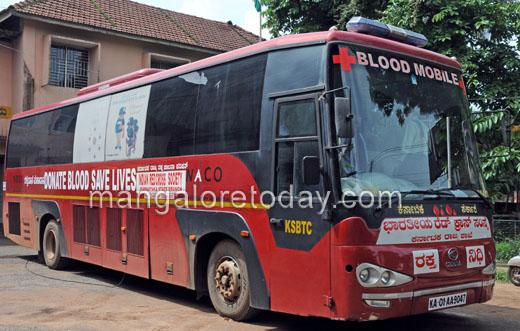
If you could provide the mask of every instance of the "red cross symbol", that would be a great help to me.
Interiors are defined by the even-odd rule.
[[[466,92],[465,86],[464,84],[462,75],[460,75],[459,84],[459,85],[463,90],[465,95],[467,95]]]
[[[349,55],[348,50],[347,48],[340,48],[340,54],[338,55],[333,55],[333,63],[336,64],[341,64],[341,67],[343,71],[350,71],[351,69],[350,65],[352,64],[356,64],[356,60],[355,56],[353,56]]]

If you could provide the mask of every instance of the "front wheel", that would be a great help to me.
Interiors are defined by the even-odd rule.
[[[65,268],[68,263],[67,259],[61,256],[60,248],[64,243],[61,242],[59,234],[59,229],[58,225],[55,220],[50,220],[45,228],[43,239],[43,257],[46,265],[51,269],[61,269]]]
[[[258,311],[250,306],[250,292],[248,278],[247,268],[244,256],[240,247],[236,242],[229,240],[224,240],[217,244],[210,255],[207,272],[207,282],[211,301],[216,310],[220,315],[231,318],[238,321],[242,321],[252,317]]]
[[[509,267],[508,275],[511,282],[513,284],[516,286],[520,286],[520,267]]]

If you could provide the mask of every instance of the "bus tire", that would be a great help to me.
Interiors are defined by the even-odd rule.
[[[216,245],[209,258],[207,273],[207,281],[210,299],[215,309],[221,316],[228,317],[237,321],[243,321],[253,317],[258,311],[250,306],[250,290],[249,286],[246,261],[243,253],[240,247],[235,241],[229,240],[223,240]]]
[[[60,241],[59,230],[58,225],[55,220],[50,220],[47,224],[45,228],[43,239],[43,243],[42,247],[44,260],[46,265],[51,269],[57,270],[62,269],[66,267],[68,263],[68,259],[61,256],[60,248],[63,243]]]

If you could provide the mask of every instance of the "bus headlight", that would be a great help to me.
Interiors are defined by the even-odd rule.
[[[359,283],[364,287],[388,287],[402,285],[407,283],[413,280],[413,277],[382,267],[375,265],[367,263],[363,263],[358,265],[356,269],[356,275]]]
[[[387,285],[389,284],[391,280],[391,276],[390,271],[385,271],[381,274],[381,278],[380,278],[383,285]]]
[[[369,278],[370,272],[368,269],[364,269],[359,273],[359,277],[361,281],[366,283],[367,282]]]

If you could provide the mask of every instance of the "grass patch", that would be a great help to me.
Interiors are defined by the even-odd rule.
[[[507,263],[510,259],[518,254],[520,246],[520,239],[515,240],[507,238],[502,241],[496,242],[496,259],[498,263]]]
[[[507,270],[505,269],[498,269],[496,275],[495,279],[497,282],[506,283],[510,283],[509,278],[508,280]]]

